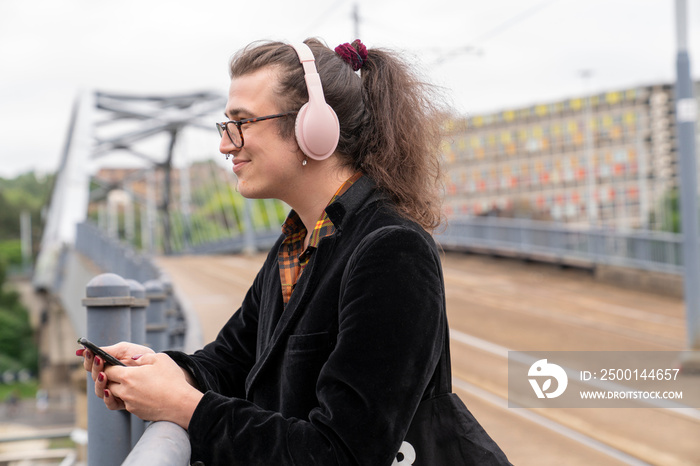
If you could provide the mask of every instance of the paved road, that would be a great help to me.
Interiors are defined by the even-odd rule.
[[[597,282],[585,271],[503,259],[449,253],[443,257],[452,343],[454,389],[517,465],[610,465],[627,464],[700,465],[700,411],[650,408],[602,409],[508,409],[507,350],[580,351],[679,351],[685,348],[683,302],[677,299],[621,289]],[[240,303],[265,256],[229,256],[160,258],[159,263],[171,277],[177,289],[199,316],[205,341],[211,340]],[[686,386],[697,391],[700,381],[699,377],[686,380]]]

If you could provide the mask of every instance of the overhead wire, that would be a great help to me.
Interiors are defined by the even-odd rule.
[[[302,34],[304,34],[308,31],[313,31],[330,16],[336,12],[342,4],[348,0],[336,0],[331,6],[320,15],[312,22],[302,30]]]
[[[442,64],[465,53],[476,51],[481,54],[479,45],[492,38],[509,30],[526,19],[532,16],[559,0],[547,0],[523,11],[481,34],[471,41],[471,45],[460,46],[444,54],[432,63],[433,66]]]
[[[473,43],[482,43],[489,39],[510,29],[517,24],[539,12],[559,0],[547,0],[524,11],[508,19],[495,27],[476,37],[473,41]]]

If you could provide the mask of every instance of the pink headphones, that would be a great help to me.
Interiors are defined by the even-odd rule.
[[[291,44],[299,56],[300,61],[304,68],[306,84],[309,96],[309,102],[303,105],[296,118],[295,131],[298,144],[304,154],[315,160],[324,160],[332,155],[338,144],[340,131],[338,118],[334,110],[326,102],[324,96],[320,78],[315,65],[315,59],[310,48],[304,43]]]

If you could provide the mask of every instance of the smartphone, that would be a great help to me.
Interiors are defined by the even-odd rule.
[[[109,364],[118,366],[122,366],[126,367],[126,365],[85,338],[81,336],[77,341],[96,355],[101,357],[105,362],[105,364]]]

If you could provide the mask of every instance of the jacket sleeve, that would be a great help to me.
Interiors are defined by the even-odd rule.
[[[249,401],[209,391],[205,393],[192,418],[189,428],[193,449],[192,461],[201,460],[207,465],[224,464],[266,465],[275,464],[298,465],[391,465],[433,373],[441,353],[445,325],[444,290],[439,257],[434,243],[425,233],[406,227],[391,226],[380,229],[367,236],[355,250],[347,264],[337,312],[339,329],[336,345],[321,370],[316,389],[319,406],[311,411],[307,420],[284,418],[278,413],[261,409]]]

